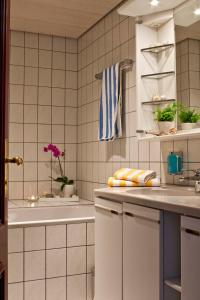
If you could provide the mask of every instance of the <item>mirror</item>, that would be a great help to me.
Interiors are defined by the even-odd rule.
[[[189,1],[185,6],[179,9],[175,13],[175,17],[176,49],[176,59],[177,81],[177,100],[184,105],[196,110],[198,112],[200,112],[200,4],[199,7],[197,1]],[[192,124],[193,128],[197,126],[197,124]]]

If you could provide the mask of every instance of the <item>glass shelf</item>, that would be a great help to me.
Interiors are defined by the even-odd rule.
[[[195,139],[200,137],[200,128],[194,128],[196,129],[186,130],[178,130],[177,133],[173,134],[164,135],[156,136],[151,134],[147,134],[143,136],[138,137],[139,140],[160,141],[165,141],[189,139]]]
[[[161,52],[165,51],[175,46],[173,45],[175,44],[169,43],[171,44],[165,44],[157,46],[150,47],[141,49],[141,52],[148,52],[157,54]]]
[[[141,102],[143,106],[144,105],[156,105],[163,104],[171,102],[175,102],[177,100],[175,99],[164,99],[166,100],[161,100],[155,101],[157,100],[153,101],[145,101]]]
[[[157,79],[161,79],[165,77],[170,76],[175,74],[175,71],[167,71],[169,72],[164,72],[149,74],[141,75],[141,78]]]

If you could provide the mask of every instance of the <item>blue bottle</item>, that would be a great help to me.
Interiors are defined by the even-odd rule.
[[[170,152],[167,159],[168,167],[168,174],[173,175],[177,175],[182,173],[183,167],[183,153],[181,152]]]

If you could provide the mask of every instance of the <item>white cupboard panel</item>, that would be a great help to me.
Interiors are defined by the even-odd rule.
[[[159,215],[159,211],[141,207],[141,206],[124,205],[125,212],[123,222],[123,300],[160,300],[160,225],[158,219]]]
[[[181,225],[182,229],[181,236],[181,266],[182,288],[182,300],[200,300],[200,220],[194,219],[195,218],[181,217]]]
[[[122,205],[119,203],[98,199],[95,199],[95,210],[96,208],[95,217],[95,284],[95,300],[122,300]]]

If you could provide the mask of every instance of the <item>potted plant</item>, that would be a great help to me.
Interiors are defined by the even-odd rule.
[[[200,119],[200,113],[198,112],[194,109],[192,109],[183,105],[179,105],[178,112],[178,116],[181,123],[181,126],[182,130],[187,130],[192,129],[196,127],[197,123]]]
[[[62,167],[60,157],[64,157],[64,152],[61,152],[57,146],[52,144],[50,144],[46,147],[43,148],[44,152],[49,152],[49,150],[52,154],[58,161],[60,173],[60,176],[56,178],[54,178],[50,177],[55,181],[61,184],[61,186],[60,188],[64,195],[64,197],[68,198],[72,196],[74,193],[74,181],[67,178],[69,177],[65,176]]]
[[[174,104],[170,104],[161,109],[159,106],[154,112],[154,115],[155,119],[158,123],[158,125],[160,133],[167,134],[169,134],[170,130],[176,127],[175,122],[177,110],[177,106],[176,103],[172,103]]]

